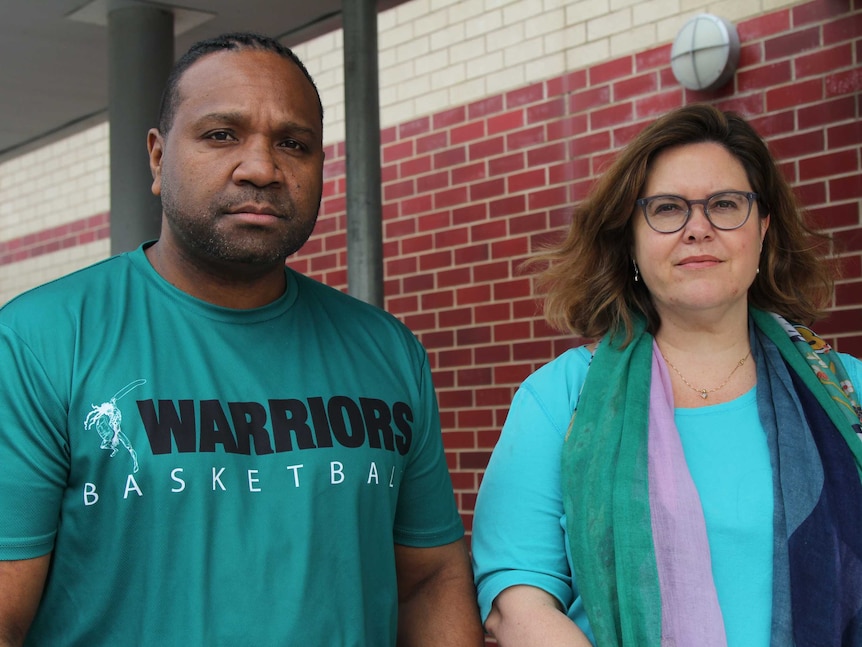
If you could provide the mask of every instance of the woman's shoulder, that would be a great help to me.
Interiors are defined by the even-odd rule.
[[[545,405],[552,407],[557,403],[564,402],[567,411],[576,404],[592,358],[591,348],[585,345],[567,350],[557,357],[539,368],[524,380],[519,390],[519,394],[522,398],[529,394],[532,398]]]

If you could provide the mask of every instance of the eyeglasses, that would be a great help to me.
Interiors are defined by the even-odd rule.
[[[699,204],[703,206],[705,216],[714,228],[721,230],[733,230],[743,226],[749,218],[753,201],[757,199],[758,194],[751,192],[727,191],[714,194],[699,200],[688,200],[678,195],[660,195],[637,199],[636,204],[641,207],[648,225],[658,233],[674,233],[684,228],[690,218],[693,206]]]

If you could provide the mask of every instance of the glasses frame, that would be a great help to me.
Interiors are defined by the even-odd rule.
[[[753,204],[760,196],[754,192],[730,190],[715,192],[703,199],[689,200],[681,196],[673,194],[660,194],[637,199],[636,204],[641,207],[645,219],[649,227],[658,233],[672,234],[682,230],[690,220],[694,205],[702,205],[705,216],[712,227],[721,231],[731,231],[740,228],[746,224],[750,217]],[[748,200],[748,210],[745,217],[740,224],[733,227],[722,227],[713,222],[710,216],[708,204],[714,197],[729,193],[744,195]],[[658,198],[672,198],[679,199],[687,205],[687,212],[681,225],[676,229],[669,231],[659,230],[653,225],[647,213],[647,206],[649,202]]]

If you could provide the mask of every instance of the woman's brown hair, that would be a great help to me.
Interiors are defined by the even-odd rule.
[[[748,293],[750,305],[777,313],[794,322],[809,325],[820,316],[832,293],[834,266],[823,261],[821,254],[829,239],[806,224],[804,214],[765,143],[748,122],[734,112],[725,112],[704,103],[679,108],[651,123],[627,145],[593,187],[587,198],[576,206],[568,233],[560,244],[546,248],[526,264],[543,268],[536,275],[538,289],[545,295],[545,317],[554,328],[595,339],[618,329],[630,339],[633,312],[646,316],[648,330],[655,334],[661,323],[644,282],[635,282],[631,251],[633,244],[632,219],[642,214],[635,207],[657,153],[672,147],[710,141],[722,145],[743,165],[753,191],[758,194],[758,213],[771,219],[763,245],[758,274]]]

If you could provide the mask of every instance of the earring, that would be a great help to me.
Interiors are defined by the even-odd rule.
[[[639,281],[639,269],[637,264],[635,260],[633,258],[632,261],[634,268],[634,281],[637,282]]]

